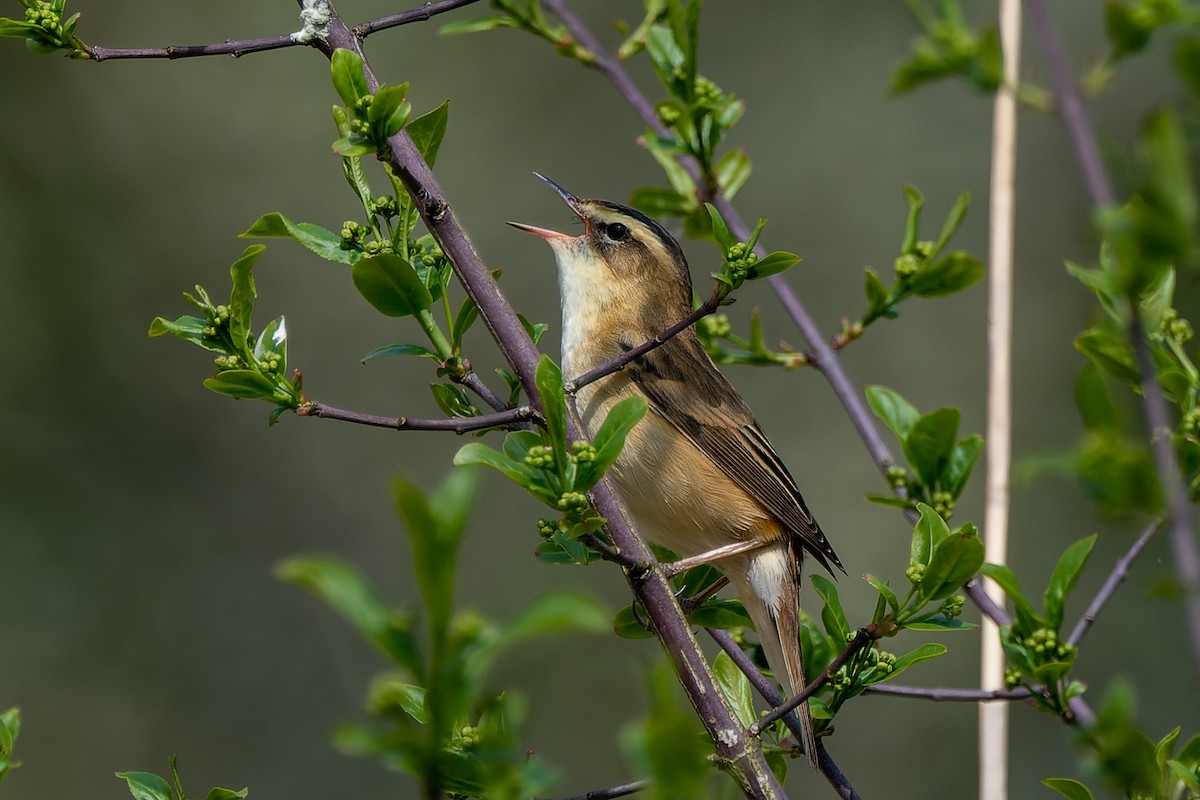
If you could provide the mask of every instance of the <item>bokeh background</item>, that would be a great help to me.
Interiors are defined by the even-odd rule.
[[[230,264],[247,244],[234,236],[268,210],[337,228],[357,212],[330,149],[332,92],[325,60],[306,48],[234,58],[92,64],[39,56],[11,39],[0,42],[0,709],[22,705],[21,767],[2,785],[5,798],[128,797],[112,770],[157,770],[176,752],[191,791],[248,784],[255,798],[412,797],[409,779],[336,752],[329,739],[336,724],[359,718],[365,686],[382,661],[331,612],[270,575],[276,562],[297,552],[333,552],[360,565],[397,604],[416,601],[407,551],[388,493],[397,472],[430,486],[447,470],[460,438],[422,433],[395,434],[290,416],[268,430],[266,404],[235,402],[202,389],[210,360],[177,340],[146,338],[151,317],[187,313],[180,292],[199,282],[223,297]],[[903,231],[905,182],[924,190],[931,234],[962,190],[976,198],[957,245],[984,256],[990,101],[954,82],[891,98],[887,78],[916,31],[902,3],[825,3],[707,4],[701,70],[750,106],[730,143],[747,148],[758,168],[737,203],[746,217],[769,216],[765,243],[805,257],[788,278],[827,332],[862,310],[862,267],[889,270]],[[451,98],[451,121],[437,172],[481,253],[528,317],[553,323],[546,348],[557,353],[557,292],[549,250],[503,224],[513,218],[554,227],[570,216],[530,171],[541,170],[582,195],[623,200],[638,186],[663,183],[654,161],[633,143],[642,125],[601,78],[557,57],[546,44],[512,31],[442,39],[439,24],[484,13],[481,7],[372,37],[367,51],[385,82],[410,81],[418,112]],[[1070,447],[1079,430],[1070,388],[1082,361],[1070,341],[1094,313],[1088,295],[1063,270],[1063,260],[1094,261],[1086,204],[1064,136],[1055,118],[1027,113],[1021,120],[1017,260],[1015,446],[1018,459]],[[867,616],[873,593],[856,576],[869,571],[902,582],[909,535],[900,515],[862,500],[882,482],[819,374],[728,368],[791,468],[851,573],[840,585],[852,619]],[[375,345],[417,336],[414,325],[379,317],[354,291],[346,272],[287,242],[273,242],[258,267],[259,321],[287,313],[292,355],[311,397],[364,412],[435,416],[426,361],[358,362]],[[566,770],[563,795],[631,778],[616,742],[623,725],[645,712],[645,668],[658,657],[655,643],[577,636],[547,640],[507,656],[492,681],[531,700],[526,744]],[[841,717],[830,749],[865,798],[971,797],[975,780],[975,707],[874,697],[854,702]],[[984,429],[986,293],[981,285],[954,299],[913,302],[844,354],[855,381],[893,386],[922,408],[961,406],[964,432]],[[1149,592],[1169,568],[1167,546],[1156,540],[1088,639],[1079,667],[1096,699],[1116,675],[1138,685],[1139,717],[1155,735],[1200,724],[1178,607]],[[555,569],[534,562],[536,504],[488,474],[460,571],[461,602],[502,620],[551,587],[581,587],[617,609],[628,591],[613,568]],[[268,35],[297,27],[291,3],[78,1],[84,39],[116,47],[195,43]],[[1099,529],[1102,539],[1069,613],[1077,613],[1141,523],[1101,521],[1072,480],[1051,477],[1020,485],[1014,494],[1012,564],[1035,594],[1066,544]],[[1127,142],[1146,110],[1181,93],[1161,48],[1125,66],[1093,112],[1106,141]],[[1040,777],[1081,774],[1069,732],[1056,720],[1013,708],[1013,797],[1049,797]],[[1100,5],[1057,2],[1051,5],[1078,68],[1105,53]],[[977,679],[977,638],[944,636],[952,654],[904,677],[914,682],[967,686]],[[802,342],[765,286],[747,286],[731,313],[736,325],[761,305],[770,338]],[[577,3],[612,42],[611,17],[637,18],[640,3]],[[347,20],[369,19],[407,7],[387,0],[344,0]],[[788,785],[824,797],[822,780],[797,766]],[[980,486],[971,487],[955,520],[980,520]],[[480,325],[469,352],[483,366],[496,362]],[[710,251],[688,244],[697,277],[711,269]],[[653,98],[659,96],[645,62],[632,67]],[[1027,52],[1028,76],[1044,74],[1036,52]]]

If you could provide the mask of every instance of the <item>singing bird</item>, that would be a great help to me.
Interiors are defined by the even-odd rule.
[[[644,536],[684,557],[694,557],[737,543],[757,543],[762,546],[712,562],[730,579],[759,633],[770,666],[791,695],[806,686],[799,635],[800,570],[806,553],[828,570],[844,568],[805,503],[795,483],[744,400],[714,364],[691,327],[612,374],[580,388],[575,397],[584,423],[593,435],[613,405],[629,396],[642,395],[650,412],[629,434],[623,451],[610,472]],[[654,337],[692,312],[693,293],[689,270],[681,246],[662,225],[636,210],[614,202],[579,198],[540,174],[583,223],[583,234],[573,236],[520,223],[508,224],[546,239],[556,256],[562,304],[562,371],[568,382]],[[816,757],[811,717],[807,705],[800,706],[807,755]]]

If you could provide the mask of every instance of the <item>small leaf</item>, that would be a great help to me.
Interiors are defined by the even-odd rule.
[[[926,486],[932,488],[937,485],[948,466],[955,447],[958,427],[961,415],[956,408],[941,408],[917,418],[902,443],[902,447],[911,465]]]
[[[908,210],[904,237],[901,248],[901,254],[909,254],[915,252],[919,236],[919,224],[921,211],[924,203],[923,194],[913,186],[906,185],[903,190],[904,197]]]
[[[371,351],[362,358],[362,363],[388,356],[416,356],[429,358],[440,363],[442,359],[427,347],[415,344],[399,342],[379,347]]]
[[[212,352],[225,353],[226,345],[221,338],[207,336],[205,331],[209,326],[208,320],[190,316],[182,316],[173,321],[160,317],[154,319],[148,332],[149,337],[154,337],[171,334]]]
[[[746,676],[737,666],[729,655],[722,650],[714,659],[712,667],[717,686],[734,712],[743,728],[749,727],[757,718],[753,702],[753,694],[749,681]]]
[[[904,622],[903,627],[909,630],[942,631],[972,630],[977,628],[977,625],[957,618],[949,619],[943,616],[934,616],[917,620]]]
[[[984,440],[980,435],[976,434],[960,441],[956,444],[942,479],[942,486],[956,499],[961,496],[975,464],[984,448]]]
[[[1111,331],[1103,328],[1094,328],[1086,331],[1075,339],[1075,348],[1088,357],[1106,374],[1130,386],[1140,387],[1140,372],[1137,366],[1132,348],[1127,340]]]
[[[469,417],[478,415],[478,410],[474,407],[464,389],[457,385],[441,383],[432,383],[430,388],[435,400],[440,408],[450,417]]]
[[[631,199],[631,205],[649,214],[659,216],[664,215],[683,216],[694,210],[696,203],[694,196],[689,197],[680,194],[672,189],[648,187],[636,189],[633,193]]]
[[[869,313],[879,312],[887,306],[888,291],[877,273],[866,267],[864,274],[865,295],[869,306]]]
[[[698,607],[688,614],[688,619],[691,624],[699,627],[723,629],[742,628],[752,628],[753,624],[741,601],[732,599],[722,600],[711,599]]]
[[[736,195],[749,178],[752,171],[752,162],[744,150],[738,149],[728,152],[718,163],[715,170],[719,189],[726,199],[733,200]]]
[[[329,555],[294,556],[278,564],[273,571],[276,578],[304,589],[319,599],[349,622],[364,638],[409,671],[413,676],[421,676],[423,667],[412,630],[411,616],[392,610],[361,572],[356,568]]]
[[[496,16],[449,23],[439,29],[439,34],[445,36],[457,35],[469,33],[483,32],[503,27],[517,27],[515,21],[508,17]]]
[[[645,399],[639,395],[626,398],[612,407],[591,443],[595,449],[595,456],[592,461],[578,463],[575,486],[576,491],[584,491],[595,485],[606,471],[615,461],[623,448],[627,435],[647,413],[648,405]]]
[[[433,302],[430,292],[409,262],[397,255],[390,253],[383,253],[373,257],[360,259],[352,268],[352,277],[355,286],[365,299],[382,314],[392,317],[408,316],[429,308]]]
[[[225,370],[210,378],[204,380],[203,385],[210,390],[222,394],[239,399],[260,399],[274,396],[276,387],[270,380],[257,371],[247,370]]]
[[[267,248],[263,245],[252,245],[246,248],[242,256],[230,268],[232,287],[229,305],[229,333],[235,347],[242,348],[249,344],[251,332],[251,320],[256,298],[256,288],[253,280],[252,269],[258,258]]]
[[[917,663],[943,655],[949,651],[944,645],[933,643],[926,643],[907,653],[898,657],[891,671],[886,677],[890,680]]]
[[[350,264],[360,256],[357,252],[343,249],[341,237],[332,231],[311,223],[296,223],[279,213],[275,212],[261,216],[249,229],[239,234],[239,238],[291,238],[326,260],[337,263]]]
[[[470,443],[460,448],[454,459],[454,465],[459,466],[478,465],[487,466],[499,471],[518,484],[528,489],[535,485],[535,470],[521,462],[517,462],[505,455],[481,443]]]
[[[938,513],[931,507],[923,503],[916,503],[920,518],[914,527],[911,544],[910,557],[910,564],[924,566],[928,565],[936,548],[950,533],[948,526]]]
[[[849,641],[851,630],[848,623],[835,586],[831,581],[822,576],[814,574],[811,578],[813,587],[817,592],[824,602],[821,614],[822,621],[826,631],[833,641],[844,643]]]
[[[727,253],[734,243],[734,239],[725,221],[718,210],[710,203],[705,203],[705,206],[711,218],[713,235],[723,253]]]
[[[937,253],[941,251],[958,230],[968,209],[971,198],[970,192],[965,192],[957,198],[948,215],[939,238],[935,244],[933,252]]]
[[[943,296],[955,293],[974,285],[985,275],[985,269],[981,262],[966,252],[956,251],[920,269],[912,279],[911,288],[916,295],[927,298]]]
[[[995,564],[986,563],[980,568],[980,572],[998,584],[1013,604],[1022,632],[1027,634],[1039,628],[1046,627],[1045,623],[1022,593],[1014,573],[1007,567]]]
[[[937,545],[920,582],[918,602],[924,603],[942,600],[953,594],[978,572],[984,561],[984,545],[978,537],[952,533]]]
[[[556,462],[567,457],[570,451],[566,439],[566,417],[565,396],[561,371],[557,364],[548,356],[544,354],[540,357],[535,378],[543,408],[543,414],[546,421],[546,428],[556,454]]]
[[[368,120],[377,141],[382,141],[392,137],[402,129],[411,111],[411,106],[407,101],[408,83],[397,86],[385,86],[376,91],[368,111]]]
[[[239,791],[230,790],[226,788],[214,787],[207,794],[205,800],[236,800],[239,798],[244,798],[248,796],[248,789],[245,788]]]
[[[781,251],[774,251],[755,262],[750,266],[749,272],[751,279],[757,279],[769,276],[786,270],[801,262],[800,257],[792,253]]]
[[[913,425],[919,417],[918,411],[896,391],[884,386],[873,385],[867,387],[865,392],[867,401],[872,410],[902,442],[906,439]]]
[[[1080,574],[1090,555],[1098,536],[1094,534],[1071,545],[1063,554],[1057,563],[1045,593],[1043,609],[1048,627],[1057,632],[1062,626],[1065,601],[1077,582]]]
[[[1041,781],[1044,785],[1070,800],[1095,800],[1092,792],[1083,784],[1075,779],[1065,778],[1046,778]]]
[[[448,120],[448,100],[408,123],[406,128],[418,150],[428,165],[433,167],[447,128]]]
[[[626,606],[616,613],[612,623],[613,631],[620,637],[630,639],[639,639],[654,638],[654,633],[646,628],[635,614],[632,606]],[[644,612],[641,616],[641,620],[646,620]]]
[[[895,593],[886,582],[873,575],[867,574],[862,577],[886,600],[888,606],[892,609],[893,613],[899,610],[899,602]]]
[[[331,58],[331,68],[333,83],[336,90],[344,105],[350,109],[354,108],[359,98],[368,95],[369,91],[363,71],[362,60],[357,54],[347,49],[338,48]]]
[[[173,792],[168,782],[159,776],[148,772],[115,772],[116,777],[125,780],[133,798],[137,800],[173,800]]]

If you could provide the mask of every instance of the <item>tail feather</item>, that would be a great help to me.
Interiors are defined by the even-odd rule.
[[[788,544],[781,543],[776,547],[763,548],[746,555],[746,569],[740,569],[732,574],[738,593],[757,630],[768,661],[789,698],[800,692],[808,684],[804,672],[799,626],[799,584],[793,555]],[[803,733],[801,744],[810,761],[817,765],[816,736],[809,706],[806,700],[797,709]]]

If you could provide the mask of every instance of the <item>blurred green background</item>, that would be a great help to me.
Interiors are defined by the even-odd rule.
[[[268,430],[266,404],[230,401],[200,387],[212,363],[179,341],[146,338],[151,317],[187,313],[180,293],[198,282],[224,297],[230,265],[247,243],[233,237],[268,210],[337,228],[357,213],[329,144],[334,138],[327,62],[306,48],[234,58],[92,64],[38,56],[11,39],[0,43],[0,588],[0,709],[19,703],[26,717],[17,753],[26,764],[2,785],[5,798],[128,797],[112,770],[162,771],[176,752],[190,790],[249,785],[253,797],[411,796],[410,780],[337,753],[329,741],[335,724],[361,717],[361,696],[382,661],[325,607],[270,576],[277,561],[298,552],[331,551],[357,563],[399,604],[416,595],[388,488],[396,472],[432,486],[463,440],[447,435],[384,432],[289,416]],[[828,333],[862,310],[862,267],[889,271],[902,235],[904,183],[923,189],[931,232],[964,189],[977,198],[956,244],[984,257],[991,100],[949,83],[895,99],[887,94],[888,76],[916,31],[902,4],[824,2],[707,5],[701,70],[750,106],[730,143],[747,148],[758,168],[737,202],[745,217],[769,216],[765,244],[804,256],[788,278]],[[643,127],[606,82],[515,31],[441,39],[440,22],[483,14],[483,7],[372,37],[367,52],[385,82],[410,81],[418,113],[451,98],[451,120],[437,172],[478,249],[524,314],[553,324],[545,345],[557,353],[558,306],[552,258],[545,245],[502,224],[513,218],[554,228],[570,216],[530,171],[538,169],[582,195],[626,201],[634,187],[664,183],[651,158],[633,143]],[[1057,120],[1028,113],[1021,118],[1017,254],[1016,457],[1069,447],[1079,431],[1070,389],[1082,361],[1070,341],[1094,313],[1088,295],[1063,269],[1063,260],[1094,261],[1085,197]],[[909,534],[900,515],[862,500],[883,485],[823,379],[815,373],[728,368],[792,470],[850,571],[840,584],[852,620],[869,614],[873,593],[856,576],[869,571],[902,582]],[[273,242],[258,266],[259,322],[287,313],[292,357],[312,398],[365,412],[435,416],[426,361],[358,362],[374,346],[415,336],[415,326],[380,317],[355,293],[346,273],[288,242]],[[563,795],[631,778],[615,742],[624,723],[645,713],[644,667],[659,656],[654,642],[563,636],[507,656],[493,682],[531,699],[526,744],[566,770]],[[844,711],[829,749],[865,798],[971,797],[975,783],[975,707],[866,697]],[[984,429],[986,296],[982,286],[951,300],[915,301],[844,354],[854,380],[894,386],[922,409],[962,407],[965,433]],[[1114,675],[1129,675],[1139,687],[1139,717],[1153,735],[1200,725],[1178,606],[1150,597],[1149,586],[1170,570],[1165,540],[1155,541],[1089,638],[1078,663],[1095,701]],[[536,504],[489,473],[460,571],[463,604],[502,620],[551,587],[581,587],[619,608],[628,592],[614,568],[552,569],[534,562]],[[277,34],[297,27],[291,2],[74,2],[84,40],[116,47],[195,43]],[[1070,479],[1044,478],[1014,492],[1012,565],[1036,595],[1066,544],[1101,529],[1096,555],[1067,614],[1077,613],[1141,523],[1104,524]],[[1182,94],[1161,47],[1125,66],[1093,112],[1106,140],[1126,141],[1149,106]],[[1041,776],[1079,774],[1069,730],[1018,705],[1013,719],[1013,797],[1045,797]],[[1078,69],[1105,52],[1099,3],[1052,4]],[[977,637],[943,636],[952,654],[904,677],[929,684],[969,686],[977,679]],[[736,326],[761,304],[769,338],[803,344],[766,286],[747,286],[731,313]],[[639,2],[577,4],[612,42],[611,17],[637,18]],[[407,3],[344,0],[339,9],[350,22],[403,10]],[[824,782],[797,764],[788,786],[826,797]],[[484,372],[496,360],[479,325],[469,353]],[[954,519],[980,521],[981,478]],[[711,269],[711,250],[688,244],[699,280]],[[633,70],[653,98],[660,94],[640,61]],[[1026,75],[1042,76],[1041,62],[1028,46]],[[6,0],[0,14],[21,15],[16,0]]]

